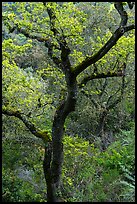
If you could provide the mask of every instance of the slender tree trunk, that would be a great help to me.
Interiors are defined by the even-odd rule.
[[[50,202],[58,202],[58,198],[57,193],[60,183],[60,178],[62,170],[63,158],[63,145],[62,140],[64,133],[64,126],[65,120],[70,112],[74,111],[75,109],[77,90],[77,86],[76,79],[71,76],[67,76],[67,84],[68,92],[67,99],[63,101],[62,102],[57,109],[54,118],[52,130],[52,143],[45,147],[45,153],[43,165],[44,173],[47,186],[47,201]]]
[[[105,144],[106,146],[105,141],[105,134],[104,130],[105,122],[108,112],[109,111],[105,110],[101,113],[99,124],[99,126],[97,131],[97,135],[101,138],[101,147],[99,147],[103,150],[105,150],[106,147]]]

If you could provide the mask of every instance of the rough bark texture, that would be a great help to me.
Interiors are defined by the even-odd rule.
[[[56,202],[56,197],[55,193],[54,186],[52,179],[50,164],[51,160],[52,152],[52,144],[50,143],[47,145],[45,145],[45,152],[43,164],[43,169],[46,182],[47,186],[47,202]]]
[[[56,196],[60,182],[60,178],[62,169],[63,159],[63,146],[62,139],[64,132],[64,126],[65,120],[70,112],[74,111],[75,110],[76,98],[76,83],[74,80],[71,86],[68,86],[68,96],[66,100],[67,101],[62,101],[57,110],[54,117],[52,132],[52,143],[45,147],[45,155],[43,165],[44,172],[45,178],[47,185],[47,201],[50,202],[56,202],[58,201],[57,194]]]

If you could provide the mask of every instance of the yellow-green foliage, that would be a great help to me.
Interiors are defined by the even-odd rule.
[[[120,196],[127,189],[121,181],[125,179],[125,175],[130,178],[134,180],[130,175],[134,165],[133,136],[134,135],[132,131],[126,132],[122,132],[123,137],[125,137],[124,134],[128,135],[128,140],[127,147],[120,141],[114,143],[104,152],[100,152],[99,148],[95,148],[93,144],[89,144],[89,142],[83,139],[78,137],[79,136],[71,137],[66,135],[63,140],[64,148],[64,161],[62,179],[61,189],[62,193],[62,197],[66,199],[69,202],[83,202],[87,201],[92,202],[98,202],[103,201],[101,202],[113,201],[117,202],[122,201],[126,201],[126,198]],[[128,200],[134,200],[134,188],[129,188],[129,191],[132,191],[130,197],[132,194],[133,197]],[[129,151],[131,155],[128,158]]]
[[[12,39],[8,39],[3,41],[2,46],[3,61],[2,64],[3,68],[2,69],[2,85],[3,101],[3,105],[10,109],[14,109],[19,110],[25,114],[27,115],[30,111],[34,115],[33,120],[32,122],[36,123],[43,117],[44,119],[44,117],[41,113],[39,114],[37,108],[38,104],[38,100],[40,97],[41,101],[41,103],[42,107],[45,103],[47,104],[52,102],[52,98],[49,95],[45,90],[47,86],[46,82],[43,81],[39,75],[31,73],[31,72],[28,73],[22,69],[18,67],[18,66],[15,61],[16,56],[19,55],[21,56],[24,52],[32,46],[30,41],[27,43],[21,46],[17,45],[16,44]],[[44,107],[45,112],[49,109],[48,105]],[[35,114],[39,115],[36,119]]]
[[[121,132],[121,138],[125,138],[123,143],[119,141],[112,144],[105,152],[101,152],[87,141],[77,136],[73,137],[66,135],[63,140],[64,146],[64,157],[63,172],[61,182],[60,196],[67,202],[109,202],[107,201],[118,202],[134,201],[134,186],[130,186],[130,182],[126,184],[123,180],[125,175],[128,176],[128,172],[132,170],[132,166],[134,162],[134,153],[133,149],[134,143],[133,139],[134,135],[133,131]],[[40,200],[45,201],[46,186],[43,184],[44,176],[42,172],[42,165],[44,153],[44,147],[38,143],[32,143],[32,141],[26,143],[22,138],[22,145],[15,140],[8,140],[4,142],[3,163],[3,194],[7,191],[6,198],[10,201],[17,202],[21,202],[37,200],[39,203]],[[18,175],[17,175],[16,167],[22,167],[32,172],[33,180],[32,184],[30,180],[26,181],[23,179],[19,179]],[[7,169],[12,169],[12,172],[7,171]],[[37,184],[38,190],[34,188]]]
[[[83,139],[78,137],[79,136],[71,137],[66,135],[64,138],[63,142],[64,146],[64,157],[63,176],[63,181],[65,185],[70,187],[71,189],[71,186],[78,185],[77,181],[78,182],[80,182],[81,179],[82,181],[82,174],[84,173],[85,179],[89,180],[89,175],[87,171],[84,172],[85,167],[89,170],[88,171],[94,172],[94,170],[90,164],[89,160],[91,157],[91,155],[96,155],[98,151],[94,146],[93,144],[89,145],[89,142]],[[78,178],[78,174],[79,170],[81,173],[81,175],[79,175],[81,178]]]

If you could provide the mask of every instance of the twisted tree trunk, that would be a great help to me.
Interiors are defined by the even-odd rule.
[[[45,155],[43,165],[44,173],[47,186],[47,201],[50,202],[58,202],[58,198],[57,193],[60,182],[60,177],[62,169],[63,159],[63,145],[62,140],[64,132],[64,126],[65,120],[70,112],[74,111],[75,110],[76,100],[77,90],[77,86],[76,79],[69,74],[67,74],[66,77],[67,81],[68,95],[66,100],[62,101],[62,102],[57,109],[54,118],[52,130],[52,143],[49,143],[45,148]]]
[[[43,164],[44,173],[47,186],[47,202],[57,202],[57,191],[59,186],[60,180],[61,171],[63,160],[63,148],[62,139],[64,131],[64,124],[68,114],[75,110],[77,87],[76,77],[81,73],[88,67],[100,60],[103,56],[107,54],[109,51],[125,33],[133,29],[135,29],[135,25],[127,25],[128,17],[126,12],[121,2],[114,2],[115,7],[119,14],[121,19],[119,27],[116,30],[104,45],[94,54],[85,58],[81,63],[74,67],[73,68],[69,59],[69,55],[71,51],[68,46],[64,32],[61,26],[59,30],[56,24],[56,13],[54,9],[53,2],[43,2],[49,16],[50,25],[50,29],[52,32],[54,37],[58,43],[59,50],[61,51],[60,57],[56,56],[53,49],[57,45],[49,37],[47,38],[38,35],[34,35],[34,30],[28,32],[28,29],[20,28],[17,22],[14,26],[12,21],[10,24],[8,16],[5,20],[5,24],[9,29],[10,32],[16,31],[23,34],[28,38],[35,39],[40,42],[44,42],[46,47],[48,48],[48,54],[51,59],[56,66],[65,74],[68,94],[66,100],[62,101],[57,110],[55,114],[53,123],[52,132],[52,142],[50,142],[47,132],[45,133],[41,133],[35,128],[34,124],[30,123],[23,114],[18,111],[8,111],[4,110],[3,113],[8,115],[17,117],[22,120],[31,133],[45,141],[48,139],[49,143],[45,143],[45,154]],[[92,79],[103,78],[118,76],[118,77],[124,75],[116,71],[115,73],[107,72],[109,73],[100,73],[96,75],[92,75],[87,77],[85,76],[81,82],[85,84]],[[134,3],[130,1],[129,8],[132,9]],[[104,118],[102,118],[102,126],[104,123]]]

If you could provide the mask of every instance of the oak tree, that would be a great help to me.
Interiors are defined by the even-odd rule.
[[[8,32],[16,34],[20,33],[28,39],[28,44],[21,46],[17,45],[10,39],[3,41],[3,106],[2,113],[9,116],[13,116],[19,118],[31,132],[35,136],[42,139],[45,144],[45,151],[43,165],[43,169],[47,186],[47,202],[57,202],[58,198],[57,193],[59,185],[63,161],[63,145],[62,140],[65,130],[64,126],[66,119],[71,112],[75,111],[78,91],[90,81],[96,79],[115,77],[121,77],[125,75],[123,67],[121,70],[108,68],[108,70],[100,69],[98,73],[95,68],[96,64],[102,63],[108,57],[112,50],[112,54],[117,47],[120,47],[120,40],[130,31],[132,36],[132,31],[135,27],[134,23],[128,24],[128,9],[133,9],[133,2],[130,3],[128,8],[126,3],[116,2],[113,4],[119,20],[114,27],[114,31],[108,31],[104,34],[104,38],[102,41],[98,35],[99,44],[90,42],[91,52],[87,54],[79,50],[85,46],[84,32],[86,31],[86,25],[87,17],[82,9],[72,2],[68,3],[59,4],[55,2],[17,2],[10,5],[9,10],[3,11],[3,23]],[[41,103],[51,105],[53,104],[54,98],[50,101],[50,97],[45,90],[42,98],[39,93],[42,88],[46,90],[46,84],[37,77],[35,79],[31,76],[24,75],[23,70],[18,67],[17,62],[15,62],[15,56],[20,56],[27,48],[31,47],[31,43],[30,39],[33,41],[37,41],[46,47],[51,64],[50,68],[54,67],[57,73],[61,73],[64,81],[62,89],[61,96],[58,101],[53,119],[51,135],[46,129],[42,130],[38,128],[31,114],[36,111],[37,106],[41,109]],[[89,67],[93,71],[87,75],[85,72]],[[124,68],[124,59],[121,63]],[[92,35],[92,42],[94,41]]]

